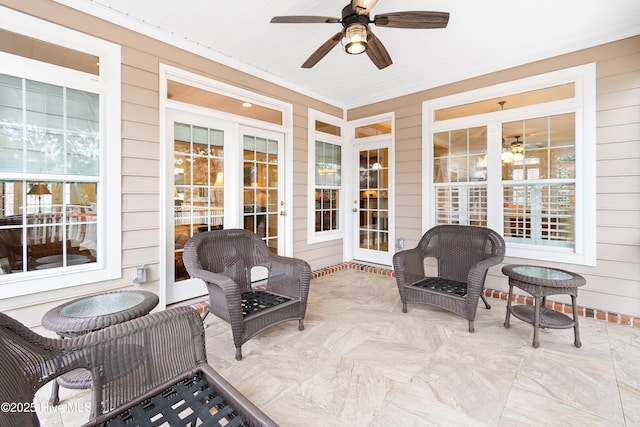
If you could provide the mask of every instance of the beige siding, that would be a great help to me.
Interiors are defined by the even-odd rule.
[[[640,36],[567,55],[437,88],[408,96],[354,109],[348,112],[348,119],[352,120],[393,111],[396,116],[396,236],[406,238],[406,247],[414,246],[421,235],[422,202],[420,193],[421,173],[421,149],[420,110],[423,101],[560,69],[592,62],[597,64],[597,164],[595,173],[597,178],[597,267],[557,264],[555,266],[576,271],[586,277],[587,285],[580,290],[579,305],[623,314],[640,315]],[[506,280],[497,266],[491,270],[487,285],[495,289],[507,290]],[[506,263],[528,261],[507,258]],[[544,263],[551,266],[555,263]]]
[[[293,104],[293,154],[294,204],[293,209],[294,255],[306,259],[314,270],[342,262],[342,240],[311,245],[307,245],[307,110],[311,108],[342,118],[341,109],[220,64],[119,27],[48,0],[0,0],[3,5],[121,45],[122,49],[122,175],[123,266],[121,279],[64,289],[0,301],[0,309],[35,327],[45,310],[72,298],[106,290],[132,286],[133,266],[148,264],[150,281],[143,288],[158,292],[160,268],[160,163],[159,64],[164,63]],[[426,100],[590,62],[597,62],[598,86],[597,145],[597,207],[598,263],[597,267],[569,266],[574,270],[586,276],[589,284],[580,292],[581,305],[640,316],[640,231],[640,200],[638,196],[640,176],[640,59],[640,36],[596,48],[586,50],[355,109],[347,112],[350,120],[394,111],[396,119],[396,236],[406,238],[406,246],[414,245],[421,234],[422,196],[421,170],[422,130],[421,103]],[[506,280],[496,267],[488,279],[489,287],[506,289]]]
[[[193,54],[84,14],[51,1],[37,0],[26,2],[19,0],[1,0],[3,5],[121,45],[122,53],[122,185],[123,266],[121,279],[0,301],[0,310],[9,313],[30,326],[37,326],[43,313],[54,306],[72,298],[107,290],[132,286],[133,268],[144,263],[149,266],[148,281],[143,288],[159,293],[160,261],[160,204],[160,160],[159,64],[164,63],[292,104],[293,118],[294,235],[294,255],[306,258],[315,269],[342,262],[342,240],[309,247],[306,234],[307,202],[307,111],[308,107],[342,118],[341,109],[262,80]]]

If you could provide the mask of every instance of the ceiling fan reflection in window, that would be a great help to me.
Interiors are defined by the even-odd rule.
[[[413,29],[423,29],[444,28],[448,25],[449,16],[448,12],[410,11],[386,13],[375,15],[373,21],[369,15],[371,10],[379,0],[353,0],[342,9],[342,18],[319,16],[277,16],[271,19],[271,23],[340,23],[343,27],[342,31],[338,32],[317,49],[303,64],[301,68],[311,68],[332,50],[340,41],[348,54],[357,54],[366,53],[371,60],[380,70],[392,64],[391,58],[385,47],[369,28],[369,24],[383,27]]]

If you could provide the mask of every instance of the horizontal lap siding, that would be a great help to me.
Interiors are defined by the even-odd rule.
[[[72,298],[107,290],[132,286],[133,267],[143,264],[149,265],[148,282],[144,284],[145,289],[159,293],[161,240],[160,149],[161,136],[159,102],[159,65],[163,63],[292,104],[294,113],[293,122],[293,157],[294,199],[298,205],[288,211],[294,215],[294,255],[302,254],[317,268],[342,262],[342,240],[312,247],[306,242],[307,166],[307,107],[342,118],[342,109],[281,87],[207,59],[117,26],[51,1],[43,0],[2,0],[3,5],[84,33],[119,44],[122,49],[122,159],[122,216],[123,266],[121,279],[20,297],[3,303],[2,309],[30,326],[37,326],[40,318],[45,311]]]
[[[585,276],[588,285],[580,289],[579,304],[586,307],[632,315],[640,315],[640,36],[605,45],[433,89],[416,94],[353,109],[348,112],[348,118],[352,120],[393,111],[396,115],[396,236],[406,238],[405,247],[414,246],[422,232],[421,161],[422,137],[413,131],[423,101],[564,68],[595,62],[597,71],[596,171],[586,171],[596,174],[597,267],[593,267],[546,262],[542,264],[572,270]],[[507,281],[497,266],[491,269],[486,286],[501,290],[507,290]],[[538,261],[508,258],[504,263],[517,262],[542,263]]]
[[[580,295],[582,304],[625,314],[640,315],[640,38],[636,37],[631,44],[631,48],[613,50],[620,54],[597,63],[597,155],[596,176],[597,208],[598,214],[597,237],[598,268],[585,273],[591,275],[587,289]],[[606,273],[602,272],[602,264],[606,264]]]

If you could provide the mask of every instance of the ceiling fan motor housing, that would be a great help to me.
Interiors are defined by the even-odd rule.
[[[343,8],[342,13],[342,17],[341,24],[346,28],[355,23],[359,23],[367,26],[371,22],[368,14],[360,15],[353,11],[351,3]]]

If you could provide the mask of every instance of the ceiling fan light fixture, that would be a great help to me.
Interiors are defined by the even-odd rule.
[[[360,23],[354,23],[345,28],[344,36],[342,40],[342,44],[346,52],[353,55],[361,54],[367,50],[367,26]]]

